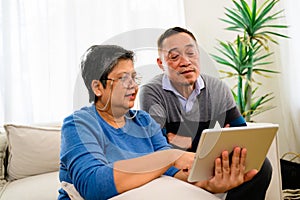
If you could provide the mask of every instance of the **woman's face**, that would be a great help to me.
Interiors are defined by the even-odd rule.
[[[134,102],[138,91],[138,85],[133,81],[136,76],[136,71],[134,70],[134,66],[132,60],[128,59],[129,60],[120,60],[108,76],[107,84],[105,90],[104,88],[103,94],[101,98],[102,103],[105,104],[110,101],[109,105],[113,113],[115,110],[118,113],[123,110],[126,112],[134,106]]]

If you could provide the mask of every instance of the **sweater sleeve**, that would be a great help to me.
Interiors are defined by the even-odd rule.
[[[179,170],[179,169],[173,166],[169,168],[164,174],[165,175],[174,177],[174,176]]]
[[[230,89],[226,83],[216,78],[205,75],[203,75],[206,85],[210,93],[211,102],[212,106],[212,119],[214,119],[218,121],[221,126],[226,126],[224,125],[228,124],[232,127],[237,126],[246,126],[245,121],[242,116],[236,105],[234,98]]]
[[[173,147],[167,142],[167,140],[162,131],[162,130],[159,125],[150,115],[143,111],[139,111],[144,113],[144,115],[145,117],[146,115],[150,125],[150,129],[149,132],[151,132],[153,136],[152,135],[151,139],[154,149],[154,151],[170,149]],[[179,169],[173,166],[172,166],[163,174],[169,176],[174,176],[179,170]]]
[[[149,113],[160,126],[161,128],[165,127],[166,119],[167,114],[166,107],[164,104],[164,100],[165,96],[161,93],[161,89],[154,88],[159,86],[152,84],[148,84],[143,86],[142,86],[139,92],[140,94],[140,103],[141,109]]]
[[[94,123],[95,119],[90,120],[86,116],[74,115],[65,119],[62,129],[61,154],[61,162],[60,177],[61,181],[64,181],[73,183],[75,187],[82,197],[86,200],[92,199],[97,200],[107,199],[118,194],[114,183],[113,172],[113,168],[112,164],[108,163],[104,155],[102,146],[100,146],[102,138],[97,138],[93,132],[96,126]]]

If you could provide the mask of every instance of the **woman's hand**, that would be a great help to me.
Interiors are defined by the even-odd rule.
[[[175,161],[174,165],[175,167],[182,170],[186,170],[191,169],[195,156],[195,153],[191,152],[185,152]]]
[[[250,180],[257,174],[257,170],[251,170],[246,173],[245,170],[245,163],[246,159],[247,151],[246,149],[241,149],[239,146],[234,149],[233,155],[231,159],[231,166],[230,161],[229,155],[227,151],[222,152],[222,158],[216,158],[215,163],[214,175],[211,179],[204,181],[197,182],[194,184],[213,193],[223,193],[242,184],[243,183]]]

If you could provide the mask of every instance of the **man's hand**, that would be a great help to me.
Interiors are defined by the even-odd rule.
[[[247,151],[246,149],[241,149],[239,146],[234,149],[233,155],[231,159],[231,166],[230,164],[229,155],[228,151],[222,152],[222,158],[216,158],[215,163],[214,176],[208,180],[195,183],[196,185],[213,193],[223,193],[242,184],[243,183],[250,180],[257,174],[258,170],[250,170],[249,172],[245,172],[245,163],[246,159]]]
[[[183,149],[186,149],[191,148],[192,144],[192,138],[190,137],[180,136],[176,134],[172,133],[168,133],[167,135],[168,139],[168,141],[172,144],[177,146]]]

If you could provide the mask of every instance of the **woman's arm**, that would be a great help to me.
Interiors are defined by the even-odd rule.
[[[154,153],[133,159],[125,160],[118,161],[114,163],[114,179],[116,187],[118,192],[121,193],[134,188],[138,187],[147,183],[151,181],[165,173],[172,165],[180,169],[187,167],[191,167],[194,157],[194,153],[185,152],[180,150],[172,149],[167,150],[159,151]]]

